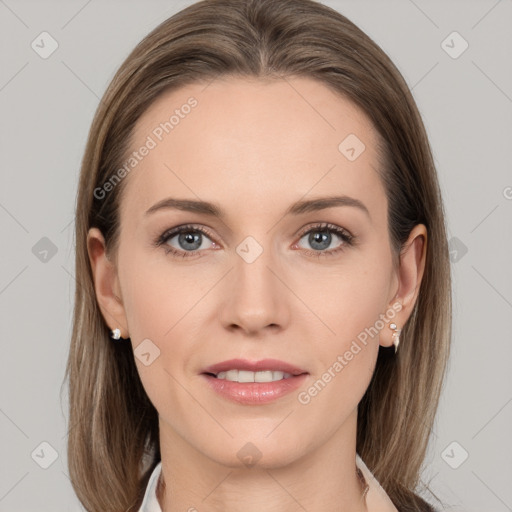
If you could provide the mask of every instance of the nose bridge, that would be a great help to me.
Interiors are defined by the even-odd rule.
[[[272,268],[275,257],[271,249],[269,239],[267,238],[264,245],[251,236],[249,236],[236,247],[235,268],[236,284],[244,288],[244,293],[252,288],[254,290],[268,291],[269,286],[273,287],[274,283],[270,283],[272,275],[268,267]]]
[[[231,297],[224,313],[224,320],[229,325],[237,325],[247,331],[256,331],[271,325],[277,325],[282,327],[287,320],[286,298],[282,291],[283,286],[274,274],[275,268],[279,266],[277,259],[278,255],[272,249],[270,237],[266,237],[262,243],[251,236],[247,236],[236,248],[236,252],[234,256],[234,268],[231,274],[232,283],[231,289]]]

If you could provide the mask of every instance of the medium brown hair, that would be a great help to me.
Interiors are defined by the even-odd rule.
[[[131,344],[113,344],[96,299],[86,241],[89,228],[98,227],[105,238],[108,253],[115,259],[119,232],[119,209],[125,179],[110,191],[107,200],[95,198],[94,190],[104,185],[121,166],[129,150],[136,122],[161,93],[197,82],[207,82],[219,77],[239,76],[261,79],[312,78],[353,102],[370,118],[380,137],[381,167],[379,171],[388,199],[389,235],[396,265],[413,226],[422,223],[429,230],[425,269],[415,307],[402,331],[399,352],[388,357],[389,351],[380,347],[376,368],[369,386],[358,407],[357,451],[400,511],[433,510],[416,493],[446,371],[451,337],[451,278],[443,206],[437,176],[425,128],[409,88],[396,67],[376,43],[339,12],[312,0],[205,0],[187,7],[159,25],[136,46],[116,73],[99,104],[90,131],[82,163],[76,206],[76,284],[72,339],[65,377],[69,379],[69,408],[68,465],[72,485],[83,506],[90,512],[136,511],[140,506],[151,471],[160,460],[158,414],[145,392],[136,368]]]

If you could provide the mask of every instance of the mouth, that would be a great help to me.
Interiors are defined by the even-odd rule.
[[[220,379],[239,382],[270,382],[289,378],[309,372],[289,363],[275,359],[265,359],[257,361],[251,361],[243,359],[231,359],[210,366],[204,369],[202,373],[207,374]]]
[[[211,388],[225,398],[238,403],[249,404],[261,404],[273,401],[289,393],[302,384],[309,374],[307,371],[285,362],[273,359],[267,359],[253,362],[240,359],[234,359],[210,366],[202,372]]]
[[[232,369],[227,371],[223,371],[216,374],[214,373],[206,373],[206,374],[221,380],[227,380],[227,381],[243,383],[256,382],[262,383],[269,382],[274,382],[293,377],[293,375],[289,373],[281,371],[275,371],[267,370],[254,372],[254,371]]]

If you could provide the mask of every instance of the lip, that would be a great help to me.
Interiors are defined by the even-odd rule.
[[[273,382],[258,383],[254,382],[244,383],[234,382],[217,378],[209,374],[202,374],[210,388],[223,397],[240,404],[251,405],[261,405],[275,401],[295,390],[304,383],[309,374],[306,373],[299,375]]]
[[[251,361],[243,359],[231,359],[210,366],[204,369],[202,373],[218,374],[219,372],[226,371],[233,369],[252,371],[254,372],[267,370],[276,371],[282,371],[297,376],[308,372],[288,363],[275,359],[265,359],[257,361]]]
[[[209,366],[202,372],[202,376],[210,387],[214,391],[224,398],[239,404],[252,405],[262,405],[275,401],[300,387],[309,376],[308,372],[286,362],[274,359],[266,359],[258,361],[251,361],[240,359],[233,359]],[[244,383],[234,382],[223,379],[217,379],[215,375],[222,371],[227,371],[231,369],[246,370],[255,372],[264,370],[281,371],[292,374],[292,377],[272,382],[266,382],[258,383],[254,382]]]

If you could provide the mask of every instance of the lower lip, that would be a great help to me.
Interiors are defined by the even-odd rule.
[[[242,404],[254,405],[265,404],[276,400],[290,393],[300,387],[304,382],[309,374],[303,374],[278,381],[261,383],[252,382],[246,383],[235,382],[217,378],[207,374],[202,374],[213,390],[222,396],[232,401]]]

